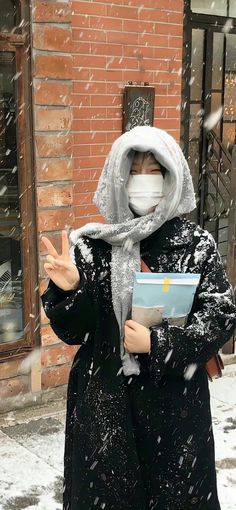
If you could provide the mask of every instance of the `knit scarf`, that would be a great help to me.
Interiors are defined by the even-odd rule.
[[[108,223],[91,223],[71,232],[70,237],[72,247],[78,243],[82,236],[86,236],[96,239],[101,239],[112,245],[111,266],[111,279],[112,301],[115,314],[120,330],[120,354],[124,376],[140,375],[140,364],[133,354],[124,351],[124,324],[131,311],[134,271],[140,271],[140,241],[153,233],[165,222],[177,216],[188,213],[194,209],[196,205],[192,179],[187,162],[179,146],[174,138],[161,129],[147,126],[139,126],[123,134],[114,142],[106,160],[94,197],[94,202]],[[166,169],[163,190],[163,197],[152,214],[136,218],[129,207],[128,195],[126,187],[135,151],[145,152],[150,151],[161,165]]]

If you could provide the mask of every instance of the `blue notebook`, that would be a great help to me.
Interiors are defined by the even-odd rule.
[[[200,280],[200,274],[186,273],[162,273],[140,272],[135,272],[134,281],[132,309],[132,319],[148,327],[159,324],[163,318],[172,319],[172,324],[184,322],[187,318],[192,306],[195,293]]]

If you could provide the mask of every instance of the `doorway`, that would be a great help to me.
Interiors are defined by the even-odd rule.
[[[189,162],[198,201],[198,209],[191,215],[192,219],[211,232],[217,243],[225,268],[230,267],[232,263],[229,259],[229,232],[235,232],[235,213],[232,214],[232,192],[236,176],[232,169],[232,156],[233,148],[236,143],[236,11],[227,1],[214,2],[220,11],[210,9],[214,3],[205,1],[187,1],[185,6],[184,61],[182,139],[186,156]],[[231,18],[226,17],[231,14],[235,16]]]

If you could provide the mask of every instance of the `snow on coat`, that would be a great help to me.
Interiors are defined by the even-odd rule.
[[[83,238],[80,251],[79,244],[75,250],[75,260],[81,275],[79,286],[75,291],[65,292],[60,289],[50,280],[48,288],[42,296],[43,305],[55,334],[69,345],[82,345],[75,356],[69,376],[65,450],[65,467],[64,510],[91,510],[95,508],[110,510],[220,510],[217,494],[213,439],[208,382],[205,364],[231,337],[236,323],[236,309],[232,299],[232,289],[228,281],[214,241],[210,234],[187,220],[176,217],[166,223],[150,236],[141,242],[141,256],[153,272],[184,272],[201,273],[201,278],[185,328],[171,325],[166,318],[161,325],[151,328],[151,353],[136,354],[142,370],[138,376],[125,377],[121,366],[119,329],[112,305],[111,288],[111,247],[106,241]]]

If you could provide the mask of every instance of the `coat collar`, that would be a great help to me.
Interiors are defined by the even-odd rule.
[[[155,247],[155,250],[162,251],[171,251],[175,249],[179,249],[187,246],[191,243],[193,236],[194,232],[196,229],[196,225],[190,221],[180,217],[176,217],[166,222],[157,230],[151,235],[145,239],[141,243],[141,249],[142,255],[151,250]]]

